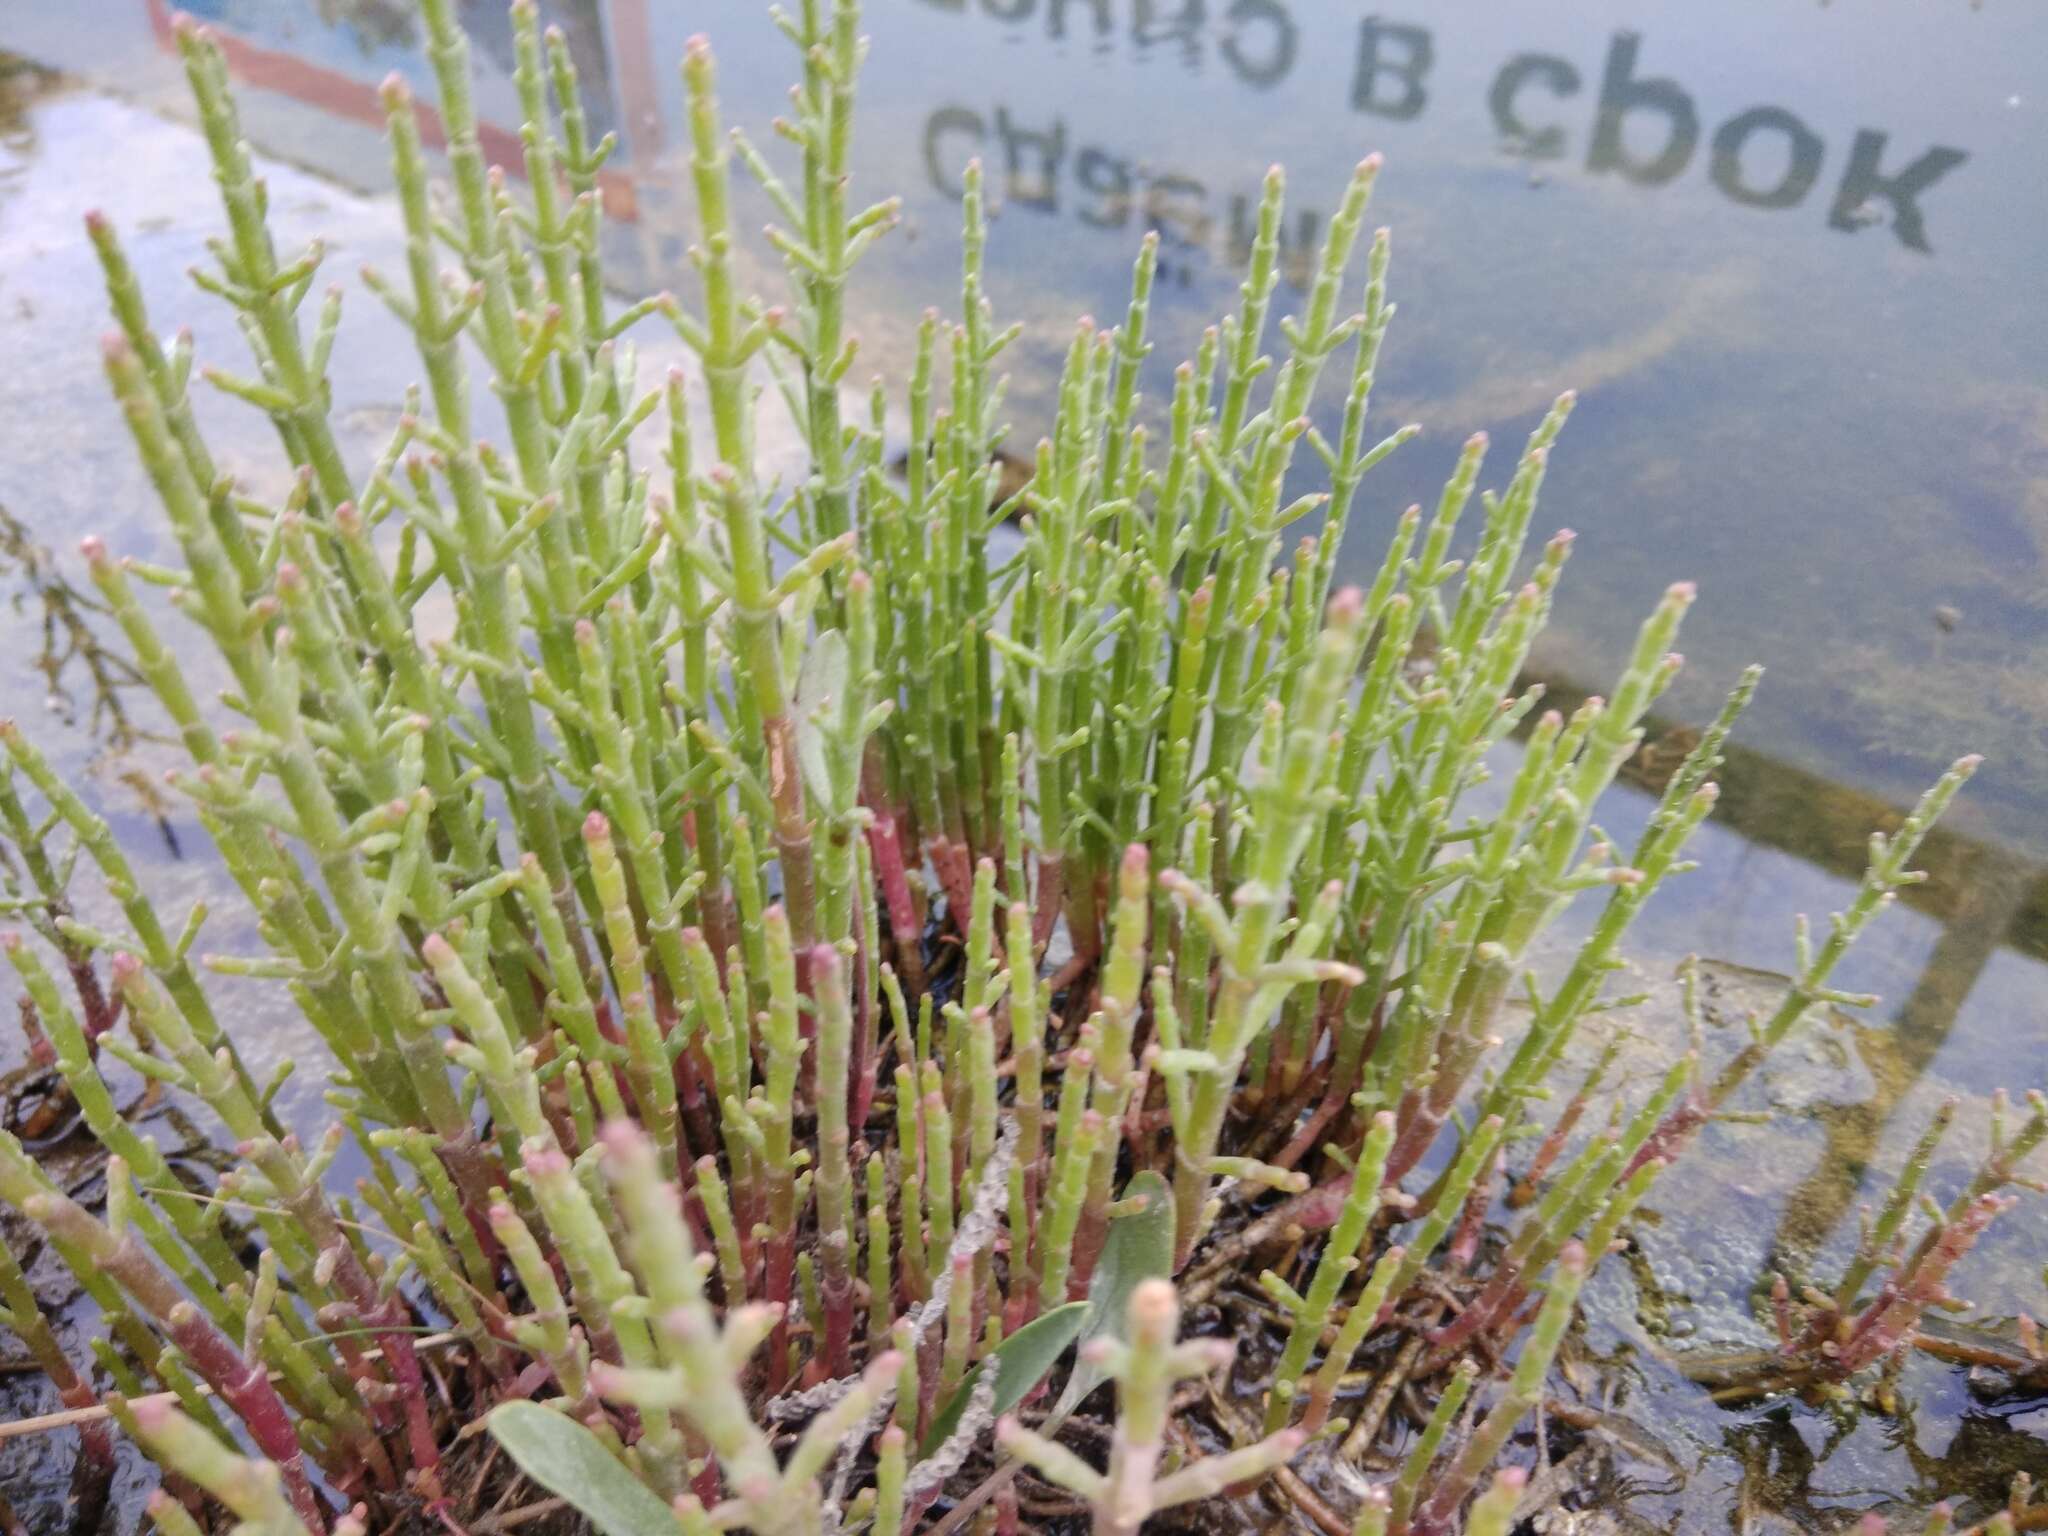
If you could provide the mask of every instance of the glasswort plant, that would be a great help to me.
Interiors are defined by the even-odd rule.
[[[109,1415],[164,1467],[156,1528],[195,1532],[219,1509],[259,1536],[458,1528],[493,1470],[462,1426],[481,1417],[521,1472],[614,1535],[1016,1529],[1019,1479],[1070,1491],[1095,1531],[1126,1536],[1158,1510],[1258,1485],[1298,1507],[1287,1464],[1314,1437],[1354,1461],[1378,1442],[1406,1386],[1436,1405],[1396,1474],[1345,1517],[1393,1536],[1508,1530],[1526,1474],[1502,1463],[1571,1330],[1578,1291],[1655,1184],[1771,1048],[1837,992],[1829,978],[1975,763],[1963,758],[1872,856],[1862,888],[1745,1049],[1710,1077],[1691,1055],[1640,1099],[1584,1084],[1556,1116],[1543,1108],[1576,1036],[1601,1029],[1622,939],[1714,805],[1713,771],[1755,673],[1672,778],[1634,850],[1614,847],[1593,816],[1676,671],[1687,583],[1655,602],[1610,694],[1561,716],[1520,680],[1572,552],[1570,533],[1531,543],[1539,489],[1574,399],[1562,395],[1490,492],[1474,436],[1432,511],[1409,508],[1362,586],[1338,582],[1363,477],[1416,430],[1376,435],[1367,410],[1389,324],[1390,236],[1364,232],[1378,157],[1356,167],[1297,315],[1274,319],[1284,178],[1268,175],[1239,306],[1208,330],[1159,410],[1141,399],[1158,240],[1141,246],[1122,323],[1077,325],[1027,483],[999,499],[1006,330],[984,288],[982,179],[966,169],[959,310],[922,317],[910,377],[859,387],[845,288],[898,210],[852,197],[849,141],[864,47],[853,0],[805,0],[778,18],[802,69],[778,155],[721,126],[709,42],[686,49],[695,292],[618,304],[599,262],[599,170],[566,44],[512,4],[524,164],[486,165],[453,0],[423,0],[450,186],[432,193],[418,105],[395,76],[384,88],[406,270],[362,276],[415,340],[423,385],[373,461],[343,451],[326,388],[345,292],[314,293],[323,251],[280,252],[214,38],[177,23],[227,222],[197,283],[236,311],[252,354],[236,373],[159,334],[111,224],[89,221],[116,319],[105,372],[185,563],[163,569],[85,542],[86,569],[184,750],[172,776],[256,917],[260,954],[203,952],[204,911],[161,913],[98,813],[16,726],[0,728],[23,1012],[106,1162],[104,1205],[82,1203],[0,1135],[0,1199],[68,1264],[110,1328],[96,1377],[65,1357],[11,1257],[0,1270],[4,1320],[87,1419],[80,1456],[110,1465]],[[1910,1181],[1836,1291],[1785,1317],[1783,1372],[1838,1385],[1894,1355],[2041,1135],[2040,1111],[1911,1252],[1899,1237]],[[282,987],[333,1056],[329,1126],[285,1125],[213,1005],[208,972]],[[208,1109],[235,1155],[217,1184],[195,1189],[113,1099],[108,1059]],[[190,400],[195,378],[264,412],[295,475],[278,505],[248,494],[211,457]],[[1188,1313],[1242,1276],[1285,1321],[1271,1374],[1247,1384],[1218,1339],[1181,1337]],[[788,287],[774,303],[743,284],[730,181],[735,159],[768,198]],[[1577,900],[1602,903],[1569,965],[1547,984],[1529,972],[1537,939]],[[782,401],[808,461],[785,491],[756,450],[762,413]],[[665,325],[692,362],[643,389],[630,334]],[[221,658],[228,692],[202,703],[180,659],[194,626]],[[73,916],[73,880],[100,881],[122,916],[103,930]],[[1058,1435],[1107,1411],[1105,1467]],[[1329,432],[1310,413],[1328,374],[1343,397]],[[483,390],[502,408],[503,441],[477,436]],[[1305,457],[1328,489],[1288,497]]]

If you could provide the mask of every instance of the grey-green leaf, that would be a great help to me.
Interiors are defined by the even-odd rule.
[[[571,1504],[589,1519],[599,1536],[676,1536],[679,1529],[675,1514],[616,1458],[589,1429],[559,1412],[529,1400],[502,1403],[487,1416],[487,1426],[517,1464],[534,1481]]]
[[[966,1378],[936,1414],[919,1450],[920,1459],[933,1453],[956,1428],[982,1371],[993,1362],[997,1370],[992,1411],[999,1417],[1016,1407],[1046,1376],[1060,1357],[1079,1335],[1090,1303],[1076,1300],[1041,1315],[1009,1336]]]
[[[1143,1200],[1141,1208],[1112,1222],[1091,1281],[1080,1338],[1081,1345],[1104,1335],[1122,1340],[1132,1291],[1147,1278],[1171,1278],[1174,1242],[1174,1210],[1169,1184],[1161,1174],[1150,1170],[1137,1173],[1123,1191],[1123,1201]],[[1083,1357],[1077,1363],[1054,1410],[1053,1423],[1064,1419],[1106,1376]]]
[[[815,717],[822,708],[828,717],[834,717],[841,708],[849,680],[850,656],[844,636],[834,628],[820,632],[806,651],[798,679],[795,704],[797,754],[807,794],[823,804],[833,803],[832,786],[826,747],[826,730]]]

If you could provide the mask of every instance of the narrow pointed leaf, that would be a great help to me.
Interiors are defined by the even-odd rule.
[[[920,1448],[919,1457],[929,1456],[954,1432],[980,1377],[992,1364],[997,1371],[993,1411],[998,1418],[1014,1409],[1043,1380],[1061,1356],[1080,1336],[1091,1302],[1078,1299],[1043,1314],[1017,1330],[967,1376],[937,1412]]]
[[[1123,1191],[1123,1201],[1143,1198],[1143,1207],[1111,1223],[1091,1284],[1079,1342],[1084,1345],[1104,1335],[1122,1340],[1132,1292],[1147,1278],[1171,1278],[1175,1235],[1172,1197],[1166,1179],[1157,1172],[1146,1170],[1135,1175]],[[1078,1361],[1053,1412],[1051,1423],[1058,1424],[1107,1377],[1084,1358]]]
[[[626,1470],[590,1430],[559,1412],[528,1400],[501,1404],[488,1415],[487,1426],[523,1471],[533,1480],[570,1503],[588,1519],[600,1536],[674,1536],[678,1529],[675,1516],[654,1493]]]
[[[821,632],[806,651],[798,681],[795,714],[798,757],[807,794],[824,805],[833,802],[826,746],[827,727],[818,720],[821,709],[828,718],[836,713],[849,681],[849,651],[843,634],[834,628]]]

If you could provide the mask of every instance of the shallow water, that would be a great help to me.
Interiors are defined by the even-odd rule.
[[[1770,1264],[1821,1264],[1854,1242],[1856,1202],[1881,1185],[1942,1095],[2048,1083],[2048,374],[2048,176],[2048,10],[2008,3],[1438,5],[1363,17],[1299,0],[873,0],[855,194],[905,196],[905,228],[878,246],[850,300],[868,371],[898,373],[914,315],[953,289],[959,163],[979,153],[1003,208],[990,237],[989,285],[1001,319],[1025,319],[1040,339],[1013,360],[1018,440],[1035,438],[1070,319],[1121,313],[1135,240],[1150,225],[1165,236],[1150,393],[1228,302],[1265,165],[1288,165],[1290,250],[1308,250],[1353,161],[1374,148],[1388,156],[1371,218],[1394,228],[1396,319],[1374,404],[1382,422],[1420,421],[1426,433],[1368,480],[1352,543],[1364,560],[1399,507],[1430,496],[1466,432],[1483,427],[1508,451],[1562,387],[1583,395],[1551,468],[1542,516],[1581,532],[1540,670],[1565,694],[1604,687],[1641,613],[1673,577],[1702,583],[1668,724],[1700,720],[1746,661],[1770,665],[1694,872],[1651,906],[1633,946],[1657,1000],[1636,1014],[1631,1077],[1647,1080],[1681,1039],[1667,983],[1675,956],[1710,953],[1736,995],[1748,970],[1787,969],[1793,913],[1838,907],[1860,869],[1864,839],[1961,750],[1990,757],[1927,859],[1936,878],[1871,930],[1840,982],[1886,998],[1869,1016],[1811,1032],[1754,1090],[1775,1123],[1714,1129],[1687,1178],[1659,1188],[1641,1264],[1601,1270],[1594,1347],[1624,1351],[1638,1375],[1616,1410],[1654,1429],[1680,1474],[1624,1457],[1629,1508],[1662,1529],[1830,1527],[1865,1508],[1994,1495],[2017,1467],[2048,1480],[2047,1409],[1974,1400],[1960,1370],[1916,1362],[1911,1419],[1834,1421],[1796,1405],[1720,1410],[1662,1357],[1670,1347],[1762,1343],[1747,1300]],[[195,325],[202,359],[239,355],[231,324],[182,278],[217,220],[156,0],[0,1],[0,49],[73,72],[61,81],[18,67],[0,79],[0,494],[1,642],[22,662],[0,673],[0,711],[28,717],[110,816],[170,911],[222,886],[190,818],[146,792],[163,759],[138,698],[123,729],[97,708],[88,656],[67,651],[75,536],[97,530],[120,552],[162,557],[165,541],[96,369],[103,300],[77,219],[97,204],[127,233],[158,323]],[[341,274],[396,251],[369,88],[392,67],[427,85],[406,5],[392,0],[214,0],[198,8],[227,29],[284,237],[329,236]],[[545,7],[567,23],[597,116],[625,139],[609,188],[613,273],[636,291],[688,283],[676,60],[699,7],[593,0]],[[413,362],[373,300],[354,292],[338,351],[338,411],[364,453],[390,428]],[[713,17],[728,111],[764,142],[792,60],[751,4]],[[2039,1309],[2048,1227],[2025,1206],[1987,1239],[1956,1287]],[[270,988],[222,988],[259,1071],[310,1046]],[[219,457],[260,486],[279,477],[268,428],[240,409],[208,411]],[[486,118],[512,124],[496,0],[472,11]],[[1982,1129],[1968,1114],[1931,1187],[1952,1190]],[[1625,845],[1650,802],[1631,788],[1602,817]],[[206,947],[248,949],[224,900]],[[288,1091],[310,1113],[321,1085],[310,1067]]]

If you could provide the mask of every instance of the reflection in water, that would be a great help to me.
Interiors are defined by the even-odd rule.
[[[1826,1150],[1810,1176],[1788,1199],[1770,1257],[1770,1270],[1803,1275],[1816,1250],[1833,1234],[1870,1182],[1883,1180],[1888,1170],[1873,1167],[1875,1154],[1902,1102],[1927,1071],[1957,1023],[1967,998],[1997,950],[2014,939],[2016,921],[2031,902],[2037,908],[2047,887],[2039,870],[2031,870],[1992,849],[1972,848],[1956,871],[1962,883],[1946,913],[1946,922],[1916,985],[1897,1007],[1888,1028],[1857,1028],[1854,1046],[1873,1077],[1876,1090],[1861,1102],[1820,1105],[1815,1112],[1826,1131]]]
[[[1911,1469],[1911,1485],[1898,1489],[1829,1474],[1851,1456],[1860,1427],[1847,1417],[1818,1426],[1796,1408],[1783,1405],[1756,1413],[1727,1429],[1722,1448],[1741,1470],[1726,1528],[1736,1533],[1796,1536],[1809,1532],[1853,1529],[1858,1517],[1868,1512],[1897,1518],[1902,1528],[1915,1528],[1935,1504],[1946,1501],[1962,1515],[1957,1524],[2003,1506],[2017,1476],[2039,1481],[2045,1469],[2039,1429],[2014,1415],[1978,1411],[1966,1412],[1938,1452],[1922,1447],[1923,1431],[1910,1413],[1893,1426],[1886,1437]]]
[[[1553,702],[1575,703],[1573,678],[1604,675],[1618,625],[1632,625],[1645,575],[1702,574],[1728,625],[1700,635],[1699,675],[1720,678],[1767,646],[1779,712],[1751,721],[1760,748],[1730,750],[1717,826],[1799,871],[1783,904],[1819,905],[1830,881],[1860,874],[1868,828],[1893,822],[1915,751],[1946,758],[1989,732],[2039,746],[2042,714],[2016,686],[2044,672],[2038,574],[2048,526],[2048,416],[1995,345],[2041,312],[2014,259],[2044,237],[2032,144],[2006,127],[2008,88],[1986,60],[2048,33],[2039,21],[1999,17],[2005,44],[1972,43],[1961,65],[1887,35],[1907,14],[1894,5],[1866,28],[1804,16],[1788,68],[1688,10],[1608,0],[1534,21],[1499,1],[1367,17],[1292,0],[872,0],[874,134],[855,171],[870,192],[910,190],[910,237],[880,249],[862,333],[874,369],[892,368],[904,317],[953,283],[952,212],[965,159],[981,155],[1009,215],[995,242],[993,279],[1025,314],[1107,312],[1140,230],[1163,234],[1161,327],[1204,323],[1245,256],[1265,162],[1290,162],[1299,188],[1282,229],[1283,281],[1305,288],[1335,166],[1378,146],[1393,152],[1397,275],[1419,295],[1385,392],[1449,443],[1476,424],[1505,431],[1570,382],[1587,388],[1585,437],[1561,457],[1552,485],[1609,560],[1561,619],[1587,624],[1546,661]],[[1817,1108],[1813,1165],[1772,1209],[1753,1285],[1781,1266],[1800,1274],[1842,1239],[1888,1152],[1917,1131],[1914,1090],[2009,1030],[2005,1076],[2039,1075],[2048,1058],[2036,1024],[1971,1004],[2001,961],[2048,962],[2048,871],[2039,860],[2048,775],[2020,750],[2006,753],[2003,810],[1928,840],[1929,881],[1903,899],[1936,929],[1885,1022],[1854,1033],[1870,1090]],[[1845,1508],[1999,1492],[2013,1468],[2039,1464],[2040,1441],[2005,1418],[1923,1401],[1919,1424],[1829,1430],[1793,1407],[1714,1421],[1735,1528],[1837,1525]],[[398,0],[205,0],[280,141],[264,146],[357,186],[383,176],[373,122],[375,81],[391,68],[426,81],[410,6]],[[604,188],[617,271],[645,290],[686,279],[674,62],[696,10],[640,0],[553,0],[542,12],[566,30],[597,125],[623,140]],[[57,533],[17,497],[30,528],[0,524],[15,641],[40,653],[50,693],[108,747],[131,747],[123,668],[90,644],[94,613],[35,539]],[[121,74],[165,68],[162,0],[81,0],[100,19],[69,30],[10,15],[3,41],[90,70],[76,36],[119,56]],[[517,165],[510,47],[499,0],[464,5],[477,45],[493,157]],[[718,17],[730,94],[745,115],[778,106],[782,58],[754,14]],[[1887,1483],[1845,1496],[1829,1452],[1895,1431]],[[1829,50],[1868,70],[1877,46],[1906,50],[1915,89],[1858,94]],[[1025,357],[1016,400],[1027,429],[1047,382]],[[1927,423],[1974,425],[1956,462]],[[1987,304],[1930,303],[1968,286],[1992,295]],[[1501,335],[1534,332],[1531,354],[1505,355]],[[2023,707],[1987,710],[1991,678]],[[1828,593],[1798,584],[1832,567]],[[1781,965],[1783,951],[1728,959]],[[1898,382],[1901,354],[1925,370]]]
[[[1207,252],[1224,268],[1243,268],[1252,250],[1260,192],[1256,177],[1220,196],[1224,215],[1213,212],[1211,187],[1198,176],[1154,167],[1095,143],[1071,142],[1067,123],[1060,117],[1041,118],[998,104],[985,111],[950,103],[932,110],[922,134],[922,159],[929,185],[944,198],[958,202],[964,192],[959,170],[971,159],[984,159],[994,177],[989,187],[1004,208],[1040,215],[1065,215],[1089,230],[1137,234],[1157,230],[1163,243],[1158,267],[1164,282],[1187,281],[1186,261],[1192,252]],[[1314,209],[1301,209],[1281,221],[1278,257],[1283,281],[1297,293],[1307,290],[1322,237],[1323,217]]]
[[[1641,36],[1617,30],[1608,45],[1585,161],[1587,171],[1617,173],[1637,186],[1660,187],[1683,174],[1693,159],[1702,128],[1695,100],[1676,80],[1640,73]],[[1797,113],[1782,105],[1757,105],[1732,115],[1712,132],[1707,173],[1715,189],[1744,207],[1783,211],[1800,206],[1819,181],[1827,149],[1823,139]],[[1920,198],[1969,156],[1953,146],[1937,145],[1887,170],[1890,137],[1884,130],[1859,127],[1826,215],[1829,228],[1851,232],[1881,221],[1880,203],[1891,210],[1890,224],[1900,244],[1923,254],[1931,252]],[[1560,159],[1570,153],[1567,130],[1553,121],[1533,127],[1518,104],[1525,90],[1537,89],[1555,101],[1579,96],[1582,77],[1570,61],[1553,54],[1524,53],[1507,60],[1494,77],[1486,99],[1495,127],[1509,151],[1531,159]],[[1776,176],[1758,167],[1782,160]],[[1642,148],[1642,133],[1649,133],[1654,152]]]
[[[0,507],[0,579],[12,584],[7,599],[15,615],[35,621],[40,635],[39,649],[30,664],[45,680],[48,707],[68,726],[82,728],[110,754],[125,754],[140,742],[142,736],[130,718],[121,692],[142,685],[141,677],[127,657],[104,648],[95,627],[106,611],[96,598],[74,587],[47,547],[35,541],[27,528],[6,507]],[[89,709],[85,721],[79,720],[80,692]]]
[[[1640,61],[1645,40],[1635,31],[1616,30],[1609,39],[1584,140],[1587,171],[1616,174],[1641,187],[1663,186],[1687,172],[1700,143],[1703,122],[1695,100],[1675,79],[1646,73]],[[1729,199],[1745,207],[1776,210],[1798,208],[1819,183],[1828,148],[1822,136],[1788,106],[1762,103],[1731,115],[1710,134],[1707,165],[1710,183]],[[1883,128],[1858,127],[1825,213],[1828,228],[1849,232],[1887,221],[1901,244],[1919,253],[1931,252],[1921,198],[1969,157],[1966,151],[1938,143],[1915,155],[1895,149]],[[1577,152],[1565,120],[1584,94],[1585,78],[1571,59],[1552,53],[1522,52],[1509,56],[1491,76],[1484,98],[1494,128],[1507,152],[1532,160],[1558,160]],[[1345,107],[1390,122],[1412,122],[1432,106],[1437,49],[1432,27],[1369,16],[1359,21]],[[1210,46],[1231,77],[1256,90],[1273,90],[1290,76],[1301,49],[1301,29],[1289,7],[1274,0],[1239,0],[1218,10]],[[1186,0],[1169,16],[1144,0],[1134,0],[1122,25],[1110,0],[1094,0],[1085,36],[1099,45],[1119,38],[1138,56],[1176,42],[1182,67],[1199,69],[1211,14],[1201,0]],[[1081,35],[1064,0],[981,0],[972,13],[1003,24],[1041,25],[1052,42]],[[927,175],[933,187],[958,195],[949,172],[960,160],[932,153],[940,139],[980,123],[964,108],[943,106],[926,122]],[[1041,189],[1056,181],[1064,128],[1030,135]],[[1020,141],[1001,130],[1005,183],[1014,202],[1018,194]],[[1081,161],[1115,162],[1098,148],[1076,154],[1075,180],[1090,185]],[[922,0],[930,10],[968,16],[968,0]]]
[[[229,41],[240,74],[255,84],[272,84],[332,109],[345,105],[349,80],[375,83],[383,71],[399,69],[428,100],[433,96],[418,8],[411,0],[183,0],[176,8],[215,26]],[[589,106],[593,130],[599,135],[615,128],[613,73],[601,0],[540,0],[541,24],[562,30],[577,68],[589,82],[605,87],[592,93]],[[495,0],[460,0],[456,8],[480,69],[509,79],[516,63],[507,6]],[[171,10],[160,0],[145,0],[152,27],[162,33]]]
[[[1764,1295],[1778,1272],[1804,1278],[1823,1245],[1842,1236],[1853,1205],[1896,1171],[1878,1163],[1879,1147],[1919,1133],[1919,1124],[1896,1125],[1897,1113],[1948,1042],[1988,965],[2001,950],[2048,962],[2048,869],[1943,826],[1927,838],[1918,861],[1928,878],[1901,893],[1907,907],[1934,919],[1940,928],[1909,988],[1888,1002],[1889,1019],[1880,1027],[1858,1019],[1852,1024],[1851,1045],[1872,1086],[1867,1096],[1844,1101],[1823,1099],[1807,1111],[1824,1131],[1824,1147],[1811,1172],[1789,1195],[1752,1289]],[[1903,811],[1809,775],[1738,743],[1730,743],[1717,778],[1722,790],[1715,819],[1753,847],[1788,851],[1826,874],[1851,882],[1862,875],[1870,830],[1896,827]],[[1648,740],[1627,776],[1655,790],[1696,738],[1688,726],[1652,720]],[[1568,682],[1546,680],[1546,703],[1571,711],[1585,696]],[[1997,1077],[2040,1067],[2038,1052],[2013,1060]]]
[[[125,695],[132,690],[147,698],[146,683],[124,652],[104,644],[99,629],[112,621],[100,599],[74,586],[53,556],[8,509],[0,505],[0,582],[6,585],[6,601],[16,617],[37,627],[37,649],[28,664],[44,679],[46,707],[57,720],[87,737],[95,749],[87,769],[121,783],[134,808],[152,820],[172,857],[182,855],[167,799],[156,781],[138,763],[135,752],[146,742],[171,739],[143,728],[131,716]]]
[[[1701,116],[1693,96],[1673,79],[1641,69],[1642,35],[1617,29],[1608,41],[1585,143],[1584,168],[1644,187],[1663,187],[1688,171],[1702,136]],[[1827,150],[1823,137],[1787,106],[1764,104],[1735,113],[1713,129],[1708,155],[1708,179],[1727,199],[1744,207],[1784,211],[1800,206],[1820,181]],[[1922,198],[1969,157],[1966,151],[1940,143],[1911,156],[1894,149],[1886,130],[1859,126],[1826,210],[1827,227],[1849,233],[1885,221],[1903,247],[1931,253]],[[1583,76],[1571,61],[1554,53],[1515,53],[1498,67],[1485,91],[1486,106],[1504,151],[1531,160],[1558,160],[1576,152],[1565,106],[1582,95]],[[1360,22],[1345,106],[1352,112],[1396,123],[1417,120],[1433,103],[1436,44],[1430,27],[1367,17]],[[1290,74],[1298,52],[1299,28],[1287,8],[1271,0],[1236,0],[1215,42],[1216,55],[1237,80],[1258,90],[1274,88]],[[996,110],[1004,188],[1010,200],[1050,207],[1067,145],[1064,124],[1027,134],[1011,134]],[[949,170],[965,157],[938,153],[940,142],[963,135],[984,153],[989,135],[976,113],[950,105],[933,111],[925,130],[927,177],[935,189],[959,196]],[[1171,30],[1184,43],[1184,64],[1197,66],[1203,5],[1191,0]],[[1160,40],[1148,5],[1132,6],[1129,45],[1141,53]],[[983,3],[981,15],[1007,22],[1029,22],[1035,0],[1007,6]],[[1074,180],[1095,192],[1083,163],[1092,157],[1098,167],[1118,163],[1106,151],[1092,148],[1075,154]],[[1065,4],[1046,0],[1047,37],[1066,37]],[[1098,40],[1113,35],[1110,4],[1092,5]],[[966,4],[927,0],[933,9],[965,13]]]
[[[124,784],[132,804],[152,818],[173,854],[178,846],[160,787],[131,758],[150,734],[131,717],[125,694],[143,683],[127,656],[104,645],[99,631],[106,614],[97,597],[75,585],[52,551],[12,509],[0,503],[0,591],[19,629],[34,631],[33,653],[16,652],[43,680],[45,708],[59,721],[81,733],[95,745],[90,767]],[[29,114],[32,104],[61,85],[59,76],[16,54],[0,53],[0,209],[30,172],[37,149]],[[20,292],[11,300],[18,320],[35,318],[35,299]]]

